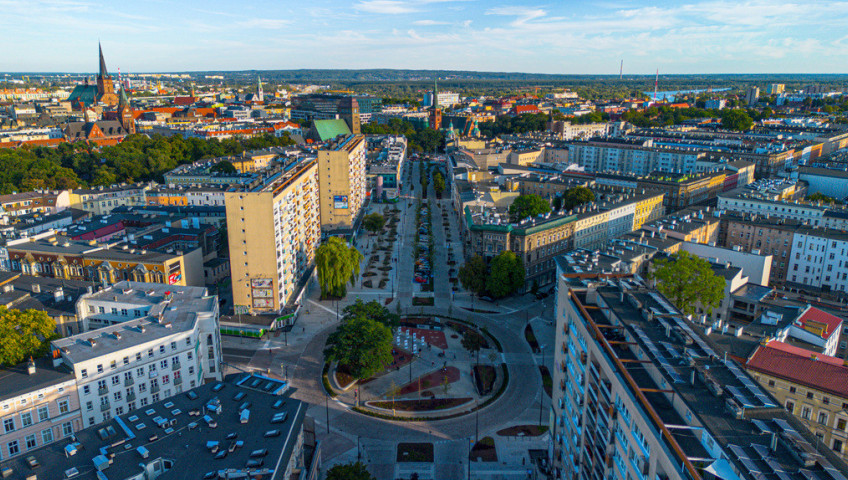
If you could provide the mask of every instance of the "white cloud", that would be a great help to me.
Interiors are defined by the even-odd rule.
[[[363,0],[354,6],[355,9],[366,12],[381,14],[389,14],[394,15],[412,13],[418,11],[410,3],[397,0]]]
[[[291,20],[283,19],[265,19],[257,18],[239,22],[238,21],[237,25],[244,28],[275,29],[278,29],[291,24]]]
[[[418,20],[411,22],[415,25],[424,26],[430,26],[447,25],[451,24],[448,22],[431,20],[427,19],[423,19],[425,20]]]

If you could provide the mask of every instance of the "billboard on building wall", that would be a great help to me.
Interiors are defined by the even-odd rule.
[[[253,298],[253,308],[273,308],[274,304],[273,299],[267,298],[269,299],[263,298]]]
[[[272,288],[273,284],[272,279],[266,279],[261,278],[257,279],[251,279],[251,288]]]
[[[348,195],[338,195],[334,197],[334,209],[349,209]]]
[[[178,283],[182,280],[182,276],[181,272],[177,272],[173,273],[168,274],[168,282],[170,285],[174,285]]]

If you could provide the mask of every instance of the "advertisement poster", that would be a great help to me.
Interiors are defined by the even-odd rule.
[[[262,278],[258,279],[251,279],[251,288],[273,288],[273,283],[272,279],[265,279]]]
[[[334,209],[349,209],[348,196],[344,195],[338,195],[334,197]]]
[[[168,278],[168,282],[170,285],[174,285],[178,283],[182,280],[182,277],[181,272],[175,272],[177,273],[173,273],[169,274]]]

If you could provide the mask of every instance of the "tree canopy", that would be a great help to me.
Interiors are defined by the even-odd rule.
[[[386,221],[385,217],[379,213],[374,213],[366,215],[363,219],[363,227],[368,231],[375,234],[381,231],[385,225]]]
[[[445,179],[441,172],[436,172],[433,176],[433,186],[436,194],[441,195],[445,188]]]
[[[59,337],[55,332],[56,327],[55,323],[45,312],[31,309],[23,311],[0,306],[0,365],[8,366],[17,364],[30,357],[38,357],[46,354],[50,340]]]
[[[108,185],[121,182],[132,183],[142,181],[163,181],[163,174],[180,165],[207,158],[239,154],[247,150],[295,144],[288,136],[277,137],[270,134],[247,139],[239,138],[205,140],[196,138],[185,139],[179,135],[170,136],[136,134],[127,136],[122,142],[114,146],[99,147],[92,143],[80,142],[58,144],[58,148],[36,147],[25,147],[17,149],[0,149],[0,194],[37,189],[70,189],[88,186]]]
[[[654,262],[655,269],[649,274],[651,279],[655,280],[657,290],[669,299],[683,314],[696,314],[698,307],[705,312],[712,313],[713,309],[719,306],[724,296],[725,279],[718,275],[713,271],[709,262],[685,251],[681,251],[668,258],[659,259]]]
[[[387,134],[402,135],[406,136],[410,150],[418,152],[430,152],[442,149],[445,143],[445,136],[443,132],[434,129],[417,127],[410,122],[404,120],[393,118],[386,124],[381,124],[371,123],[362,125],[362,133],[367,134]]]
[[[358,379],[368,378],[379,372],[392,362],[392,333],[389,327],[375,320],[362,316],[357,316],[341,323],[336,330],[327,339],[324,354],[328,360],[335,361],[340,365],[345,367],[350,375]]]
[[[378,322],[390,328],[394,328],[398,326],[400,322],[400,317],[396,314],[390,313],[388,309],[377,301],[362,302],[362,299],[357,298],[354,304],[346,306],[343,310],[342,321],[349,321],[358,318],[367,318]]]
[[[459,270],[458,277],[461,284],[464,289],[479,295],[486,289],[486,280],[488,273],[488,267],[485,260],[480,255],[476,255],[468,260]]]
[[[462,347],[470,353],[477,355],[477,363],[479,363],[479,353],[484,344],[484,339],[480,334],[468,328],[464,333],[461,342]]]
[[[376,480],[368,471],[365,465],[360,462],[354,462],[356,463],[334,465],[326,474],[326,480]]]
[[[588,188],[581,186],[576,186],[565,191],[561,196],[554,199],[554,203],[560,205],[560,207],[566,210],[571,210],[578,206],[582,205],[582,204],[594,201],[595,197],[594,193]]]
[[[722,127],[730,130],[741,131],[748,131],[753,125],[753,120],[744,110],[736,109],[728,109],[722,111],[721,121]]]
[[[549,202],[538,195],[533,194],[527,195],[518,195],[509,208],[510,217],[514,223],[528,217],[534,217],[540,214],[544,214],[551,211],[551,206]]]
[[[327,241],[321,244],[316,251],[316,261],[319,281],[323,298],[334,297],[340,298],[345,296],[347,283],[353,284],[360,271],[360,262],[364,257],[354,246],[350,246],[343,240],[337,237],[330,237]]]
[[[486,290],[496,298],[505,297],[517,291],[523,286],[525,279],[525,270],[521,260],[513,251],[505,250],[493,258],[491,262],[489,275],[486,281]]]
[[[234,174],[238,171],[232,163],[226,160],[223,160],[212,166],[209,171],[213,173],[220,173],[229,175]]]

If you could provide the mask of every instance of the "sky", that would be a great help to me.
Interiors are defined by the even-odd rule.
[[[133,72],[271,69],[365,69],[370,68],[435,69],[570,74],[617,74],[623,58],[625,74],[682,73],[846,73],[848,61],[848,1],[783,1],[670,0],[620,2],[616,0],[585,1],[479,0],[309,0],[175,1],[0,0],[0,72],[31,71],[94,72],[97,68],[97,42],[101,40],[109,71]]]

